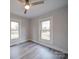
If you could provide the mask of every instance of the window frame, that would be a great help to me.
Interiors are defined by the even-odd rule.
[[[52,22],[50,20],[43,20],[43,21],[40,21],[40,38],[41,40],[45,40],[45,39],[41,39],[41,31],[42,31],[42,22],[44,22],[44,21],[50,21],[50,23]],[[49,32],[50,32],[50,40],[51,40],[51,32],[50,31],[51,31],[51,26],[50,26]],[[51,25],[51,24],[50,24]],[[49,40],[48,40],[49,41]]]
[[[51,17],[43,18],[39,19],[39,40],[37,41],[49,44],[52,44],[53,40],[53,16],[49,16]],[[50,20],[50,40],[45,40],[41,39],[41,25],[40,27],[41,23],[41,22],[45,21],[49,20]]]
[[[15,22],[18,23],[18,33],[19,37],[14,39],[11,39],[11,25],[10,28],[10,39],[12,40],[16,40],[20,39],[20,23],[17,21],[12,21],[14,20],[10,21],[10,26],[11,24],[11,22]]]

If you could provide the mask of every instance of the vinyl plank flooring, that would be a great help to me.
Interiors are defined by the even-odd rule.
[[[65,57],[64,53],[59,52],[52,49],[50,49],[46,47],[40,45],[33,42],[26,42],[28,43],[24,43],[20,45],[17,45],[10,47],[10,59],[65,59]]]

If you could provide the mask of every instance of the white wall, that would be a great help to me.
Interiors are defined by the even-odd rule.
[[[42,44],[45,45],[49,46],[49,47],[57,49],[66,53],[68,52],[68,16],[67,12],[68,14],[67,8],[68,10],[67,6],[60,8],[45,14],[31,20],[30,21],[31,27],[30,25],[31,29],[31,33],[30,31],[31,35],[30,34],[31,37],[30,38],[34,41]],[[54,37],[50,39],[52,39],[52,43],[47,43],[40,41],[39,40],[39,21],[40,19],[50,17],[50,16],[54,17],[52,18],[53,22],[52,21],[53,26],[51,28],[53,29],[52,32],[53,35],[51,36]]]
[[[11,18],[10,16],[11,21],[14,20],[12,21],[16,21],[20,22],[20,39],[16,40],[11,40],[11,45],[14,45],[12,44],[23,42],[29,40],[29,39],[42,44],[50,47],[53,48],[57,49],[66,53],[68,52],[68,16],[67,12],[68,14],[67,8],[68,10],[67,6],[60,8],[53,11],[47,13],[38,17],[34,18],[31,20],[27,19],[23,17],[18,16],[11,13]],[[52,31],[51,30],[52,36],[51,38],[52,42],[53,43],[48,42],[50,43],[44,42],[39,40],[39,23],[40,19],[47,18],[51,16],[52,17],[52,21],[53,21],[51,25]]]
[[[15,40],[10,40],[11,42],[10,41],[11,45],[16,44],[27,41],[29,38],[29,19],[27,19],[23,17],[21,17],[11,13],[10,16],[10,20],[13,21],[19,22],[20,26],[20,38]]]

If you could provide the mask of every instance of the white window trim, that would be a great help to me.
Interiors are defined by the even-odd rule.
[[[10,40],[19,40],[20,38],[20,22],[19,21],[11,20],[10,22],[10,26],[11,24],[11,22],[17,22],[19,26],[19,30],[18,28],[19,34],[18,32],[19,36],[18,39],[11,39],[11,26],[10,27]]]
[[[47,17],[49,18],[45,18],[39,19],[39,41],[42,42],[50,44],[53,43],[53,17]],[[50,40],[42,40],[40,35],[41,31],[40,33],[41,28],[40,26],[41,24],[41,22],[45,21],[49,20],[50,20]]]
[[[41,31],[42,31],[41,23],[45,21],[50,21],[51,22],[50,20],[43,20],[43,21],[40,21],[40,37],[41,37]],[[51,31],[50,29],[49,31]],[[40,38],[41,40],[43,40]],[[50,24],[50,25],[52,25]],[[51,36],[50,37],[51,38]],[[51,28],[50,28],[51,29]],[[51,33],[50,34],[51,34]],[[50,40],[51,40],[51,39]]]

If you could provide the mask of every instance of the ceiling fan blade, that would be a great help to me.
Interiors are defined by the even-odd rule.
[[[19,3],[25,5],[25,0],[17,0]]]
[[[26,3],[30,1],[29,0],[25,0]]]
[[[25,8],[24,14],[26,14],[27,10]]]
[[[24,3],[26,1],[24,0],[18,0],[19,2]]]
[[[39,1],[37,2],[31,3],[33,7],[33,5],[43,4],[45,2],[43,1]]]
[[[28,1],[30,0],[17,0],[18,2],[24,5],[30,2]]]
[[[29,0],[26,1],[29,2]]]

